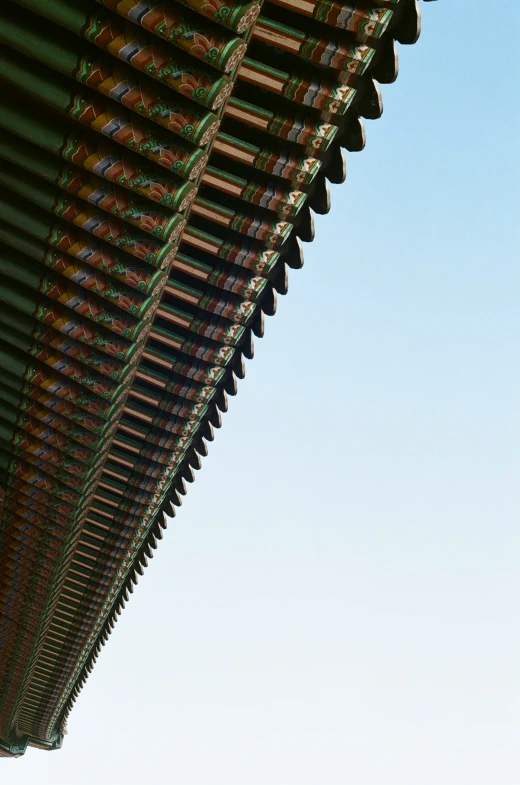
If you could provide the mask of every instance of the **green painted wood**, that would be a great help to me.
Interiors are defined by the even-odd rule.
[[[27,169],[32,173],[45,180],[51,182],[57,181],[60,176],[63,169],[63,160],[49,153],[42,149],[26,143],[21,138],[1,130],[0,135],[0,156],[6,160],[12,163]]]
[[[37,264],[31,262],[28,258],[7,249],[0,249],[0,275],[12,281],[37,291],[43,279],[44,268]],[[21,295],[28,300],[32,299],[32,295],[24,290]],[[3,292],[0,296],[7,302],[4,298]],[[6,286],[12,285],[5,281]]]
[[[62,192],[60,189],[22,170],[7,162],[4,162],[0,170],[0,185],[21,197],[26,199],[31,203],[49,212],[53,212],[54,207]]]
[[[8,372],[11,376],[19,379],[21,388],[21,383],[24,378],[31,363],[21,352],[0,341],[0,367]]]
[[[11,479],[11,476],[9,472],[9,467],[11,459],[10,455],[0,450],[0,484],[3,488],[7,487]]]
[[[132,111],[179,136],[200,146],[210,142],[217,130],[218,120],[216,115],[195,105],[181,94],[172,93],[139,74],[129,66],[121,63],[114,69],[113,61],[106,55],[102,55],[97,48],[62,30],[57,31],[55,26],[40,18],[29,15],[17,7],[9,5],[0,11],[0,40],[16,52],[42,64],[53,71],[90,87],[102,96],[108,96]],[[122,91],[114,90],[113,81],[108,87],[106,75],[113,72],[117,85],[128,87]],[[47,74],[52,78],[52,71]]]
[[[12,389],[2,381],[0,381],[0,397],[4,402],[17,409],[20,405],[22,401],[23,396]]]
[[[16,422],[11,423],[6,419],[0,417],[0,438],[6,442],[11,443],[17,431]],[[9,417],[9,413],[6,413],[5,417]]]
[[[117,47],[112,47],[110,38],[105,42],[103,35],[96,34],[106,25],[111,27],[115,37],[131,34],[134,29],[138,32],[139,51],[149,50],[153,58],[141,62],[139,58],[131,58],[131,66],[193,101],[216,111],[222,104],[228,94],[231,87],[230,79],[184,54],[179,50],[159,40],[108,12],[89,0],[74,0],[73,6],[66,0],[13,0],[17,5],[51,21],[55,24],[90,41],[98,47],[123,61],[128,62],[123,43]]]
[[[114,142],[83,127],[64,120],[57,122],[34,112],[19,103],[15,105],[10,96],[0,96],[0,128],[17,135],[35,145],[74,162],[79,163],[73,157],[78,148],[84,145],[102,152],[103,157],[109,155],[122,165],[122,171],[128,166],[132,171],[132,177],[118,179],[118,184],[127,189],[159,203],[172,211],[185,209],[193,197],[194,185],[191,181],[184,180],[173,172]],[[150,183],[165,191],[161,197],[154,199]],[[83,167],[90,171],[90,167]]]
[[[88,0],[76,0],[72,3],[56,0],[14,0],[17,5],[32,11],[52,21],[61,27],[64,27],[77,35],[80,35],[91,11],[92,5]]]
[[[27,142],[16,136],[0,130],[0,157],[14,166],[50,183],[71,194],[128,223],[137,229],[151,235],[158,240],[168,242],[175,234],[182,219],[180,215],[147,200],[136,196],[115,184],[66,162],[50,153]]]
[[[68,132],[67,124],[59,123],[48,118],[44,119],[20,105],[15,106],[6,98],[0,101],[0,127],[19,136],[23,139],[59,156],[67,140]]]
[[[11,373],[6,369],[2,369],[2,384],[10,389],[14,393],[20,393],[21,387],[19,378]]]
[[[56,27],[43,20],[33,19],[19,8],[14,7],[9,4],[5,4],[0,10],[0,41],[18,52],[24,54],[30,58],[36,58],[50,67],[70,77],[74,77],[77,64],[83,53],[88,47],[86,43],[82,44],[81,39],[77,41],[75,46],[71,45],[75,40],[60,34]],[[40,4],[45,6],[45,1]]]
[[[75,92],[74,85],[70,88],[70,82],[56,74],[56,78],[49,80],[46,68],[34,69],[31,62],[14,52],[5,49],[0,51],[0,71],[5,82],[12,87],[37,101],[43,101],[55,110],[62,112],[72,105]]]
[[[20,331],[10,323],[9,326],[9,330],[2,331],[1,335],[1,339],[13,347],[29,355],[29,353],[31,342],[25,333],[25,329]],[[3,321],[3,315],[2,313],[1,321],[5,324]],[[3,311],[8,310],[5,308],[0,309]]]
[[[0,280],[0,300],[1,302],[14,307],[24,314],[32,317],[40,304],[45,302],[43,298],[38,296],[33,289],[21,288],[16,282],[14,278],[10,280],[3,276]],[[15,268],[11,266],[10,271],[15,275]],[[23,278],[23,270],[19,277]],[[0,249],[0,253],[4,256],[5,263],[5,256]]]
[[[0,221],[0,241],[29,257],[39,262],[43,263],[49,247],[25,232],[18,231],[11,225]]]
[[[85,127],[104,137],[115,140],[118,146],[136,153],[157,165],[166,172],[173,174],[188,182],[199,174],[207,163],[207,155],[199,148],[176,137],[165,129],[159,127],[104,97],[83,89],[76,90],[74,84],[71,90],[69,79],[44,66],[34,70],[31,62],[17,52],[6,49],[0,52],[0,72],[5,83],[18,92],[80,122]],[[115,121],[120,126],[116,129],[112,126]]]
[[[55,255],[61,253],[50,246],[52,238],[43,232],[40,239],[27,233],[27,228],[23,221],[23,215],[12,213],[10,223],[0,220],[0,242],[49,267],[53,267]],[[139,274],[143,280],[148,280],[145,292],[153,292],[158,280],[164,277],[164,273],[155,271],[145,263],[140,264],[123,254],[114,254],[115,264],[105,272],[124,284],[127,270],[134,271]],[[91,236],[81,230],[74,227],[74,235],[87,238],[87,246]],[[53,224],[53,228],[68,228],[69,224],[58,220]],[[143,294],[143,308],[148,308],[151,303],[150,298],[145,299]],[[76,257],[71,256],[71,265],[75,264]],[[44,241],[48,241],[49,245]]]
[[[32,337],[34,330],[38,323],[37,321],[29,318],[24,314],[20,313],[15,307],[5,303],[0,310],[0,322],[6,326],[22,334],[27,337]]]
[[[12,196],[0,195],[0,215],[4,221],[26,232],[40,240],[45,241],[51,232],[55,218],[51,215],[39,209],[30,208],[26,201]]]

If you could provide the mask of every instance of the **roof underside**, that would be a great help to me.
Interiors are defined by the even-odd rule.
[[[0,755],[21,755],[28,744],[49,749],[59,748],[68,712],[162,531],[194,476],[244,371],[244,359],[253,355],[253,336],[263,336],[264,316],[275,313],[277,295],[287,292],[287,269],[303,265],[301,242],[313,240],[313,213],[329,212],[329,184],[344,181],[344,150],[357,151],[364,147],[363,118],[379,118],[382,108],[379,85],[397,78],[396,42],[413,43],[420,32],[417,0],[349,0],[273,0],[266,3],[216,0],[6,0],[0,10],[0,337],[0,515]]]

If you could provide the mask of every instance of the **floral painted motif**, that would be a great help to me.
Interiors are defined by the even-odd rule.
[[[142,32],[136,33],[136,27],[104,13],[100,10],[91,15],[84,33],[85,37],[114,56],[126,61],[134,68],[146,74],[200,104],[215,110],[222,104],[232,88],[232,82],[225,76],[203,71],[177,50],[162,44],[152,37],[147,38]],[[187,93],[184,87],[190,76],[198,83],[197,89]]]
[[[184,211],[194,197],[195,191],[192,183],[179,181],[163,176],[139,160],[120,153],[116,146],[100,144],[96,145],[80,137],[70,135],[61,151],[64,158],[93,173],[101,175],[111,182],[118,184],[152,200],[157,201],[173,210]]]
[[[56,330],[74,339],[122,360],[129,360],[135,349],[133,345],[117,339],[108,333],[103,333],[96,329],[86,321],[82,321],[73,317],[71,312],[59,307],[50,307],[46,304],[41,304],[34,313],[35,318],[47,325],[51,326]],[[100,322],[103,323],[103,309],[96,304],[95,310],[99,309]],[[119,322],[116,326],[121,334],[126,328],[124,324]],[[62,291],[61,286],[58,291]]]
[[[97,210],[81,201],[68,196],[61,196],[54,206],[54,213],[65,220],[70,222],[110,244],[139,258],[156,267],[160,267],[164,254],[171,250],[171,245],[165,245],[154,238],[131,229],[123,222],[102,211]]]
[[[219,70],[228,73],[232,71],[244,56],[247,46],[241,39],[218,34],[212,34],[204,27],[199,24],[199,16],[176,11],[174,5],[167,6],[157,0],[98,0],[102,4],[131,21],[137,21],[143,28],[172,43],[195,57],[209,63]]]
[[[122,112],[114,111],[110,104],[91,100],[88,94],[77,93],[69,112],[73,119],[114,140],[133,151],[138,153],[183,178],[190,180],[196,176],[193,170],[203,161],[203,166],[207,158],[202,151],[177,144],[172,144],[168,138],[156,135],[153,127]]]
[[[62,222],[56,222],[47,238],[48,243],[58,249],[86,262],[93,267],[107,273],[112,277],[131,287],[150,295],[156,294],[165,274],[152,270],[147,266],[134,260],[119,256],[110,247],[94,239],[86,233]],[[53,267],[52,254],[56,252],[52,250],[48,252],[49,261],[48,266]],[[43,262],[47,263],[46,257]]]
[[[203,138],[207,138],[208,127],[215,127],[216,116],[179,99],[174,104],[168,93],[152,87],[147,82],[136,80],[134,71],[123,66],[111,67],[111,64],[99,59],[94,52],[82,58],[76,76],[79,81],[120,103],[135,112],[166,128],[176,134],[198,145],[203,144]]]

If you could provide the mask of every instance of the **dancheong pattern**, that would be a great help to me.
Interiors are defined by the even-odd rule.
[[[364,147],[363,118],[376,119],[382,112],[379,84],[393,81],[397,75],[396,42],[413,44],[420,30],[417,0],[246,0],[5,0],[0,10],[0,368],[0,756],[20,756],[29,745],[52,750],[61,745],[69,712],[119,612],[186,489],[200,465],[253,350],[253,335],[262,337],[265,317],[275,313],[277,294],[287,293],[287,269],[302,266],[301,242],[313,238],[313,213],[329,212],[329,184],[345,179],[344,150],[357,151]]]

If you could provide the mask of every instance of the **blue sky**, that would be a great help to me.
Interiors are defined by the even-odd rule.
[[[367,147],[362,153],[348,155],[346,184],[332,187],[332,214],[316,218],[316,240],[305,248],[305,267],[291,273],[289,290],[261,340],[196,482],[111,637],[73,711],[63,750],[49,754],[30,749],[24,758],[3,764],[2,781],[11,785],[163,784],[213,785],[517,785],[519,729],[518,530],[518,180],[517,39],[518,11],[514,2],[502,2],[495,13],[484,0],[423,4],[423,35],[414,47],[400,47],[400,76],[394,85],[383,86],[384,116],[367,124]]]

